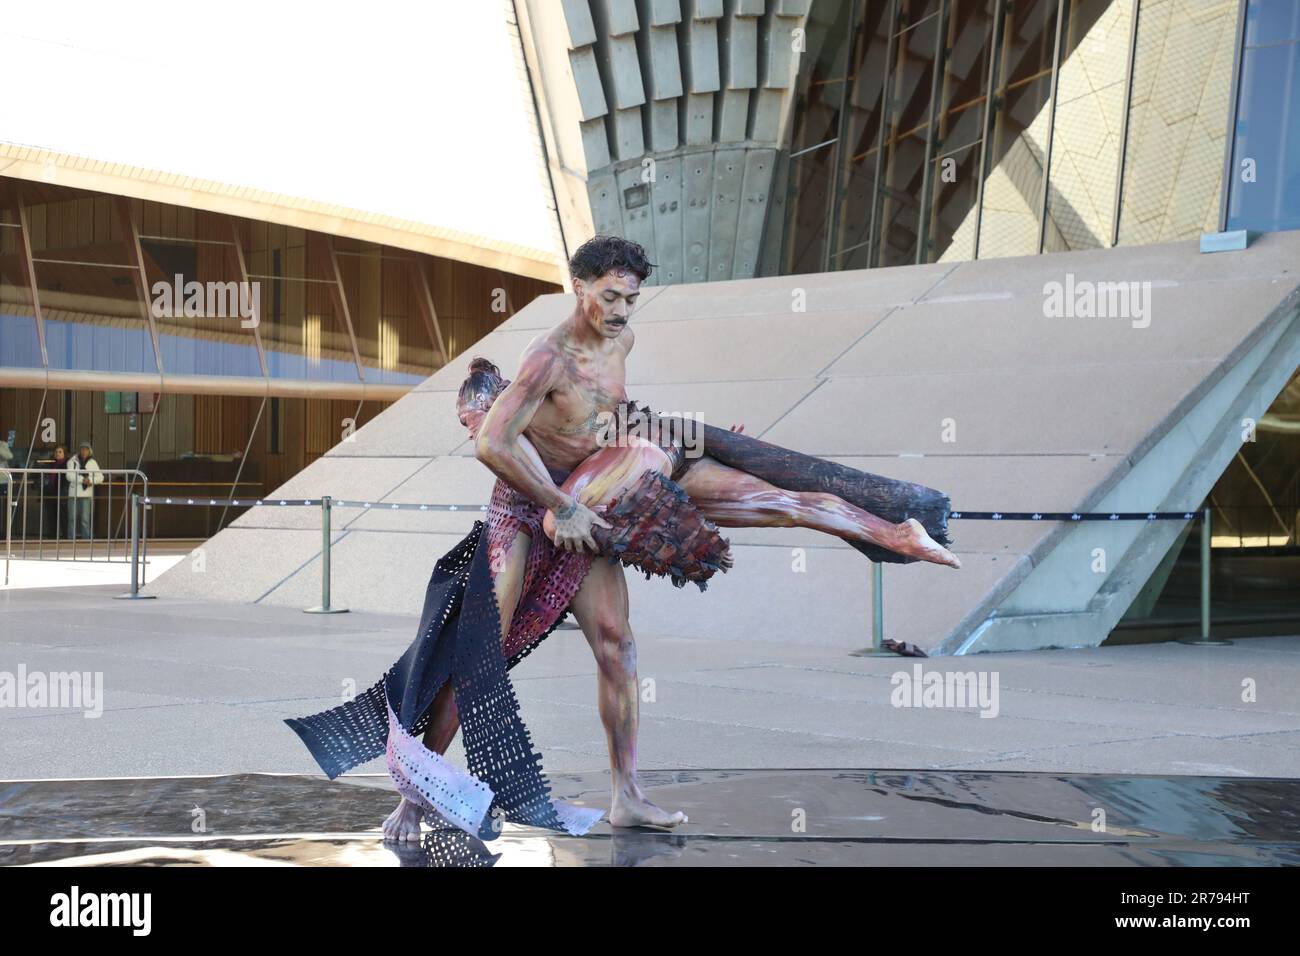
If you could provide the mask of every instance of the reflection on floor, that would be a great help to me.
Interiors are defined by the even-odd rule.
[[[664,808],[685,809],[691,821],[681,832],[615,829],[603,822],[584,838],[504,824],[500,837],[486,844],[455,829],[427,831],[423,843],[404,848],[382,843],[377,827],[396,802],[385,775],[348,776],[332,782],[318,776],[246,774],[205,777],[0,781],[0,865],[573,866],[698,865],[702,866],[931,865],[1263,866],[1300,864],[1300,779],[1131,776],[1042,773],[820,770],[646,771],[641,778],[649,797]],[[553,795],[587,806],[608,806],[608,773],[553,774]]]

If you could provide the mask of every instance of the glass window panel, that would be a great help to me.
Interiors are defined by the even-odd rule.
[[[60,469],[55,453],[59,447],[66,453],[62,463],[77,455],[82,440],[91,443],[93,457],[103,470],[136,469],[141,447],[148,430],[147,415],[137,410],[109,411],[111,397],[117,399],[114,408],[138,409],[135,392],[111,393],[90,390],[0,389],[0,439],[15,431],[15,464],[25,468]],[[31,477],[25,482],[26,498],[14,524],[15,548],[21,535],[26,537],[26,547],[44,558],[73,557],[67,510],[67,486],[58,473]],[[120,557],[129,533],[129,494],[143,490],[136,479],[122,474],[113,474],[95,489],[92,513],[95,560],[103,560],[108,554],[105,538],[112,537],[114,554]],[[76,553],[81,559],[91,556],[83,534],[78,536],[83,540]]]
[[[925,261],[971,259],[975,253],[980,146],[983,134],[995,7],[995,0],[953,0],[948,26],[947,50],[940,94],[940,111],[936,123],[935,159],[931,173],[931,192]]]
[[[979,163],[980,149],[977,143],[937,158],[934,163],[933,198],[931,210],[930,239],[931,255],[928,261],[962,261],[975,258],[975,213],[978,196]]]
[[[1277,43],[1290,40],[1300,40],[1300,4],[1293,0],[1249,0],[1246,14],[1245,33],[1245,43],[1247,47]]]
[[[305,232],[297,230],[249,221],[241,232],[250,280],[256,282],[261,305],[259,328],[270,377],[320,381],[359,382],[356,363],[347,327],[336,307],[337,284],[332,274],[323,239],[309,244]]]
[[[1114,208],[1131,24],[1136,0],[1071,0],[1063,43],[1055,109],[1044,251],[1063,251],[1111,246]]]
[[[25,204],[37,291],[44,321],[49,368],[64,370],[157,373],[157,367],[150,330],[138,288],[140,276],[116,205],[108,198],[55,186],[24,182],[15,185]]]
[[[1296,585],[1295,551],[1300,533],[1300,377],[1295,376],[1260,418],[1254,441],[1244,443],[1210,491],[1215,619],[1276,619],[1300,615],[1300,589]],[[1182,622],[1189,637],[1199,632],[1200,554],[1197,524],[1188,528],[1186,544],[1176,542],[1165,563],[1125,615],[1125,622],[1159,625],[1167,629]]]
[[[890,79],[891,104],[886,145],[880,179],[882,226],[877,264],[882,266],[917,263],[921,217],[921,195],[926,164],[939,18],[926,19],[898,36],[893,69]]]
[[[1243,50],[1229,199],[1228,228],[1273,231],[1300,228],[1300,43],[1293,42]]]
[[[9,466],[14,468],[25,467],[45,467],[41,462],[41,437],[39,425],[42,418],[49,415],[48,407],[44,416],[40,415],[43,392],[40,388],[6,388],[0,388],[0,442],[8,442],[12,432],[12,443],[10,447],[14,457]],[[39,488],[34,488],[32,492],[39,492]]]
[[[923,19],[939,12],[940,0],[898,0],[898,18],[897,25],[900,29],[914,25]],[[888,7],[888,3],[879,3],[880,7],[884,8]]]
[[[876,171],[878,163],[888,46],[891,32],[887,4],[859,4],[864,18],[857,26],[845,146],[841,153],[846,167],[841,170],[843,199],[838,221],[836,250],[832,268],[839,269],[867,268],[871,263],[871,231]]]
[[[15,368],[43,368],[37,326],[30,288],[23,264],[25,255],[16,207],[0,199],[0,366]]]
[[[149,201],[138,201],[133,204],[141,238],[158,238],[196,240],[230,240],[228,228],[224,228],[224,218],[200,210]]]
[[[1143,244],[1194,238],[1203,233],[1217,231],[1230,85],[1238,5],[1201,3],[1143,3],[1139,14],[1122,185],[1119,231],[1119,244]]]
[[[416,265],[416,255],[374,245],[354,250],[336,246],[336,254],[367,382],[394,384],[417,384],[433,372],[433,350],[428,331],[414,295],[411,270]],[[493,303],[484,302],[485,309]]]
[[[44,320],[49,364],[52,369],[149,373],[157,371],[150,331],[142,313],[137,288],[136,270],[128,266],[93,266],[60,261],[35,261],[35,271]]]
[[[789,187],[791,195],[787,204],[790,226],[786,237],[788,258],[783,272],[788,275],[822,271],[827,237],[828,213],[834,151],[828,147],[813,154],[792,158],[789,167]]]
[[[986,162],[978,251],[980,258],[1036,254],[1038,250],[1039,219],[1050,116],[1050,95],[1058,5],[1057,0],[1032,0],[1011,5],[1004,18],[992,135]]]
[[[11,468],[59,469],[52,453],[56,444],[68,447],[65,429],[59,426],[60,393],[37,388],[0,388],[0,442],[8,442],[13,458],[8,464]],[[14,558],[24,553],[31,557],[54,558],[58,552],[58,538],[66,527],[66,493],[57,473],[50,475],[14,476],[12,491],[16,507],[12,523]],[[4,500],[5,485],[0,484],[0,501]]]
[[[188,394],[170,391],[157,396],[157,401],[143,406],[140,415],[148,443],[132,452],[131,463],[138,459],[140,469],[149,476],[151,493],[162,496],[179,495],[217,500],[215,506],[159,507],[151,511],[150,537],[202,539],[210,536],[247,510],[224,505],[228,497],[259,497],[266,491],[260,477],[264,466],[257,440],[249,441],[254,428],[265,428],[259,421],[259,409],[265,419],[262,397]],[[154,397],[141,392],[140,401],[147,402]]]
[[[823,271],[829,258],[828,235],[835,165],[841,152],[835,141],[839,135],[840,109],[844,97],[852,31],[848,22],[851,5],[847,0],[814,4],[806,22],[806,51],[801,58],[799,93],[794,108],[788,181],[789,197],[785,206],[788,223],[784,234],[785,254],[784,274],[792,274]]]
[[[415,270],[425,268],[419,257],[413,257],[399,259],[385,258],[383,270],[383,294],[381,302],[382,319],[398,329],[398,370],[403,374],[417,374],[422,380],[439,367],[441,360],[434,341],[415,296],[419,293],[414,280]],[[522,302],[514,299],[515,309],[524,308],[531,298]]]
[[[255,299],[250,288],[240,283],[232,243],[215,240],[189,240],[155,237],[141,239],[151,304],[157,327],[165,372],[169,375],[226,375],[260,378],[262,374],[252,327],[244,325],[257,320]]]

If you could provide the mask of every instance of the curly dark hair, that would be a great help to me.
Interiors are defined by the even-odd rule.
[[[649,262],[645,249],[639,243],[611,235],[597,235],[580,246],[569,260],[569,267],[572,278],[587,281],[597,279],[614,269],[624,268],[636,274],[642,282],[651,274],[654,264]]]
[[[469,425],[468,418],[470,413],[475,412],[486,413],[496,398],[510,382],[501,376],[499,368],[484,357],[474,357],[469,367],[469,373],[460,388],[457,403],[458,416],[462,424]]]

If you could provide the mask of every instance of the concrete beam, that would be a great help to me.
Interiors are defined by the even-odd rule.
[[[594,49],[590,47],[585,47],[570,52],[569,59],[580,108],[579,119],[585,122],[608,114],[608,107]]]
[[[592,0],[599,5],[608,35],[612,37],[621,37],[635,33],[639,28],[638,16],[635,0]]]
[[[614,142],[617,160],[623,161],[641,158],[646,152],[640,106],[614,111]]]
[[[683,92],[681,64],[675,26],[652,27],[645,32],[645,72],[650,98],[656,100],[680,97]]]
[[[642,105],[646,99],[635,35],[610,37],[601,47],[605,50],[608,81],[610,88],[608,92],[616,111]]]
[[[650,25],[658,27],[679,23],[682,19],[680,0],[650,0]]]
[[[576,50],[596,43],[597,36],[587,0],[561,0],[563,23],[567,33],[569,50]]]

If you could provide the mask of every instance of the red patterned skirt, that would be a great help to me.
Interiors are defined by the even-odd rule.
[[[535,647],[564,612],[579,588],[594,558],[590,553],[562,551],[543,534],[542,523],[546,510],[498,478],[486,514],[489,567],[494,577],[503,568],[507,552],[521,531],[531,538],[521,592],[504,648],[505,656],[511,666]]]

